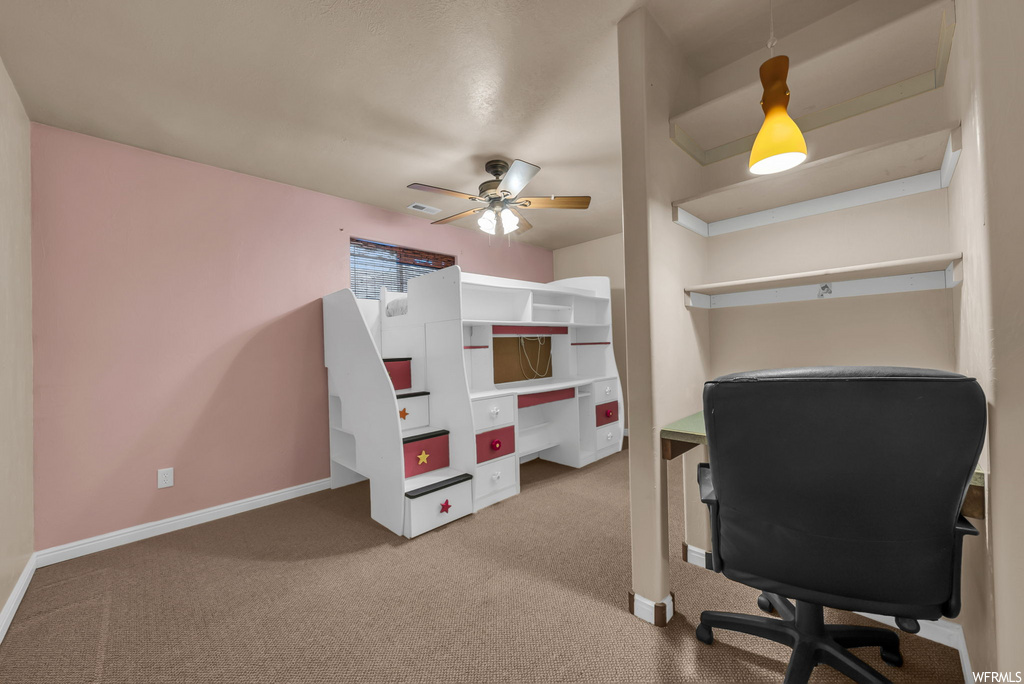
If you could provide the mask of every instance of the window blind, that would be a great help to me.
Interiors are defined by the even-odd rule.
[[[409,279],[456,264],[453,256],[402,247],[360,239],[352,238],[350,242],[350,266],[351,288],[358,299],[379,299],[381,286],[387,287],[389,291],[400,292],[407,292],[407,283]]]

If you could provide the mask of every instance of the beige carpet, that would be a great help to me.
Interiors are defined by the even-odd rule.
[[[679,611],[667,628],[659,629],[628,615],[626,608],[630,579],[626,453],[622,453],[579,471],[539,461],[523,465],[523,494],[413,540],[396,537],[370,520],[367,484],[324,492],[38,570],[0,650],[0,683],[40,682],[432,682],[651,681],[738,682],[781,681],[789,650],[761,640],[719,631],[713,647],[695,642],[692,629],[702,608],[756,612],[756,592],[680,560],[680,462],[670,464],[673,510],[673,584]],[[881,662],[875,649],[859,649],[865,660],[897,682],[960,682],[957,652],[912,636],[903,636],[905,666],[897,671]],[[831,670],[818,666],[812,682],[846,681]],[[826,619],[870,623],[858,617],[832,612]]]

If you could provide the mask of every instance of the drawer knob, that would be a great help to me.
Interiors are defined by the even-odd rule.
[[[613,439],[613,434],[612,432],[608,432],[607,435],[607,439],[608,441],[612,441]]]
[[[449,513],[451,506],[447,498],[440,506],[440,513]]]
[[[500,471],[497,472],[496,472],[492,475],[492,479],[496,481],[500,479],[501,475]]]
[[[613,410],[609,409],[605,411],[605,416],[609,418],[613,417],[614,413]]]
[[[498,406],[494,406],[495,407],[492,407],[490,413],[491,411],[492,416],[497,417],[500,413],[500,409]]]
[[[490,446],[492,450],[498,450],[501,448],[502,444],[500,440],[496,439],[491,442]]]
[[[610,396],[611,388],[610,386],[606,386],[605,390],[605,394]]]

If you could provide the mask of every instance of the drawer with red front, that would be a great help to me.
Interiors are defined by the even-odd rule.
[[[514,425],[476,434],[477,463],[482,463],[515,452],[515,434]]]
[[[422,474],[436,469],[449,467],[450,463],[449,452],[449,434],[447,430],[438,430],[427,434],[403,438],[404,472],[406,478]]]
[[[383,359],[385,367],[395,390],[410,389],[412,385],[411,378],[411,358],[392,358],[390,359]]]
[[[602,426],[618,421],[619,417],[619,406],[617,401],[601,404],[596,407],[596,426]]]

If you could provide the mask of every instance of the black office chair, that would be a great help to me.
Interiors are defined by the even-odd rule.
[[[793,650],[784,680],[788,684],[807,682],[814,667],[823,662],[858,682],[890,682],[846,649],[877,645],[885,663],[902,665],[898,634],[888,629],[824,624],[822,606],[894,616],[900,629],[914,633],[919,621],[959,614],[962,537],[978,531],[959,513],[985,438],[987,402],[976,380],[944,371],[883,367],[829,367],[759,371],[726,375],[704,385],[704,411],[709,447],[709,463],[698,466],[701,499],[709,506],[711,521],[710,568],[733,580],[763,590],[757,605],[781,618],[703,611],[696,638],[711,645],[714,628],[743,632],[792,646]]]

